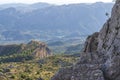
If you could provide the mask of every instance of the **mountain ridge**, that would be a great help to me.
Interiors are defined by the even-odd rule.
[[[0,18],[3,20],[0,20],[0,26],[1,32],[0,34],[3,38],[7,35],[1,34],[4,32],[11,31],[17,31],[23,33],[25,32],[30,32],[30,34],[28,33],[28,37],[29,35],[31,39],[41,37],[40,34],[45,37],[47,33],[47,38],[51,38],[54,36],[68,36],[74,33],[77,33],[81,35],[87,35],[91,34],[96,31],[98,31],[104,22],[108,17],[106,16],[105,15],[106,12],[110,13],[111,12],[111,8],[113,5],[113,3],[95,3],[90,5],[86,4],[77,4],[63,5],[57,6],[51,5],[47,7],[34,9],[32,8],[31,10],[28,6],[29,9],[25,8],[18,10],[15,8],[9,8],[2,10],[0,10]],[[16,40],[13,38],[15,37],[11,35],[10,39]],[[20,34],[21,35],[22,35],[27,39],[27,37],[22,34]],[[91,31],[89,30],[92,28],[93,28]],[[95,21],[94,23],[91,21]],[[15,33],[16,35],[17,36],[17,33]],[[4,38],[7,40],[9,39]],[[63,32],[64,34],[64,35],[62,34]],[[8,32],[7,34],[9,35]],[[7,21],[7,25],[6,23]],[[18,36],[19,34],[18,32]],[[110,14],[109,15],[110,17]],[[49,35],[50,34],[52,35]]]

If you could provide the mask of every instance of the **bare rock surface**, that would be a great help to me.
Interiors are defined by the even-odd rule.
[[[44,42],[32,40],[33,41],[31,41],[27,44],[18,44],[4,45],[0,45],[0,54],[1,56],[6,55],[19,54],[27,52],[30,54],[31,54],[35,57],[40,58],[42,58],[52,55],[52,52],[51,51],[48,47]]]
[[[120,0],[117,0],[112,10],[112,13],[111,18],[109,18],[102,28],[99,33],[95,33],[87,38],[85,45],[85,47],[83,53],[82,53],[79,61],[74,65],[70,68],[68,68],[61,70],[54,76],[53,76],[51,80],[120,80]]]

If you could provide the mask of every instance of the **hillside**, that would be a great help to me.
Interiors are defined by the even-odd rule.
[[[47,44],[51,50],[54,54],[58,54],[62,53],[69,54],[78,53],[82,51],[84,44],[85,38],[84,36],[84,39],[71,39],[67,40],[53,41],[48,41]]]
[[[79,38],[79,39],[84,36],[86,37],[88,35],[99,30],[105,21],[105,20],[109,17],[105,15],[106,11],[108,13],[110,18],[110,14],[113,3],[107,3],[97,2],[99,3],[89,4],[77,4],[63,5],[57,6],[59,5],[54,5],[43,3],[38,3],[29,5],[23,4],[11,4],[1,5],[0,7],[2,8],[0,11],[0,34],[0,41],[23,41],[23,42],[27,41],[31,39],[38,39],[44,41],[53,40],[64,39],[75,38]]]
[[[6,45],[1,45],[0,48],[0,62],[13,62],[11,61],[16,62],[27,60],[30,60],[36,58],[42,58],[47,57],[53,54],[52,53],[51,51],[45,43],[38,41],[32,41],[27,44],[20,44]]]
[[[6,63],[8,62],[2,63],[0,65],[0,80],[7,80],[5,79],[10,80],[42,80],[40,79],[46,80],[50,80],[50,79],[59,69],[60,68],[67,67],[71,66],[74,61],[75,63],[77,59],[78,61],[79,56],[73,55],[53,55],[55,56],[50,56],[46,58],[42,59],[35,59],[27,61],[21,62],[12,62]]]
[[[75,45],[72,45],[68,47],[67,48],[65,52],[64,53],[66,54],[70,54],[79,53],[83,51],[83,48],[84,44],[79,44]]]

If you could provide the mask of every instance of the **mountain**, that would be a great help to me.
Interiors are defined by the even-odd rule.
[[[49,49],[45,43],[37,41],[32,41],[26,44],[18,44],[4,45],[0,45],[0,56],[9,56],[13,55],[20,56],[28,56],[33,57],[31,56],[38,58],[43,58],[51,55],[52,54],[50,49]]]
[[[63,40],[53,41],[55,40],[51,41],[48,41],[47,44],[51,50],[54,54],[58,54],[63,53],[68,54],[72,54],[75,53],[73,54],[81,52],[83,48],[84,44],[85,39],[84,41],[85,37],[84,38],[83,40],[81,36],[81,39],[73,39]]]
[[[2,41],[6,41],[4,40],[10,41],[9,39],[13,40],[11,41],[19,40],[21,39],[15,38],[17,37],[25,36],[23,35],[26,34],[31,37],[27,38],[27,37],[24,39],[28,40],[33,39],[48,40],[52,40],[71,37],[79,38],[84,35],[88,35],[99,30],[105,21],[110,15],[111,9],[113,5],[113,3],[107,3],[97,2],[99,3],[87,4],[79,4],[61,5],[55,5],[44,3],[39,3],[28,5],[23,4],[19,4],[18,6],[14,4],[14,5],[11,4],[6,8],[0,10],[0,30],[1,28],[0,37],[1,37],[0,40]],[[6,38],[5,36],[10,34],[9,33],[5,34],[2,34],[7,31],[7,32],[12,31],[10,32],[17,31],[21,33],[22,34],[16,33],[15,34],[16,36],[12,35]],[[106,16],[105,14],[106,12],[109,13],[109,16]],[[4,5],[0,5],[3,6],[4,8]],[[77,33],[77,37],[76,35]]]
[[[27,4],[16,3],[12,3],[10,4],[4,4],[0,5],[0,9],[5,9],[10,7],[19,8],[17,7],[27,6]]]
[[[97,32],[87,38],[85,45],[85,47],[83,53],[81,55],[80,59],[77,63],[72,66],[68,68],[64,68],[60,70],[59,71],[51,80],[120,80],[120,9],[119,4],[120,6],[120,1],[118,0],[116,0],[116,2],[112,10],[112,14],[111,16],[104,25],[100,32]]]
[[[45,3],[40,2],[42,3],[27,4],[17,3],[6,4],[0,5],[0,10],[6,9],[12,7],[18,10],[20,10],[24,11],[28,9],[28,10],[32,10],[46,8],[51,6],[51,4]]]
[[[66,51],[63,53],[68,54],[72,54],[81,52],[83,48],[84,44],[76,44],[78,45],[74,45],[67,47]]]
[[[40,3],[42,2],[39,3],[35,3],[28,6],[38,9],[41,9],[46,8],[54,5],[46,3]]]

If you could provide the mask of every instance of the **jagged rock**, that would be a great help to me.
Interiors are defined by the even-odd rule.
[[[97,50],[98,42],[98,37],[99,33],[97,32],[92,35],[90,37],[89,35],[85,43],[84,53],[85,52],[95,52]]]
[[[91,36],[88,37],[86,42],[85,45],[84,51],[81,55],[80,59],[75,65],[74,64],[70,70],[69,69],[66,69],[61,72],[60,70],[55,76],[53,76],[52,80],[64,80],[66,79],[62,79],[67,75],[67,76],[66,80],[116,80],[120,80],[120,0],[117,0],[113,8],[111,18],[105,23],[103,27],[100,31],[99,33],[95,33]],[[66,70],[67,70],[67,73],[69,73],[69,76],[68,74],[64,74],[66,73]]]
[[[112,14],[111,18],[107,21],[102,29],[101,28],[100,34],[98,38],[99,40],[98,39],[99,43],[97,49],[97,51],[100,53],[98,54],[103,54],[104,56],[105,61],[104,66],[107,67],[103,69],[104,75],[107,78],[105,79],[112,80],[117,80],[118,76],[119,78],[119,80],[120,80],[120,0],[117,0],[117,1],[114,7],[113,6]]]
[[[85,52],[81,53],[80,60],[74,65],[70,68],[61,69],[55,76],[52,76],[54,77],[50,80],[105,80],[103,74],[102,70],[101,69],[101,65],[99,61],[98,62],[99,56],[99,55],[95,53],[97,49],[96,46],[97,48],[98,42],[98,34],[100,33],[94,33],[92,37],[92,35],[88,37],[85,45],[84,51]]]
[[[38,78],[40,79],[36,79],[39,80],[44,80],[42,78]]]
[[[27,44],[20,44],[6,45],[1,45],[0,48],[0,55],[11,55],[16,53],[17,54],[28,52],[30,53],[28,54],[32,54],[34,57],[41,58],[46,57],[52,55],[51,51],[45,43],[39,41],[35,41],[33,40],[31,41]]]
[[[72,75],[73,80],[104,80],[103,73],[99,68],[99,66],[97,65],[92,64],[94,65],[91,64],[83,64],[81,65],[75,65]],[[70,79],[69,78],[69,80],[70,80]]]
[[[104,80],[103,73],[100,68],[101,67],[101,63],[100,65],[98,59],[98,54],[95,53],[97,49],[98,43],[98,37],[99,33],[97,32],[87,38],[86,42],[85,43],[85,47],[83,53],[81,53],[81,56],[79,61],[74,65],[70,68],[66,68],[59,71],[51,80]]]
[[[42,58],[52,55],[51,51],[45,43],[38,41],[36,41],[32,40],[32,41],[28,43],[27,47],[30,47],[30,50],[32,46],[33,48],[32,47],[33,51],[33,53],[32,51],[33,56],[40,58]]]
[[[47,46],[46,44],[41,44],[38,46],[39,47],[35,49],[32,54],[36,57],[43,58],[51,55],[51,51]]]
[[[73,71],[73,67],[68,67],[70,68],[63,68],[58,71],[58,73],[56,73],[56,75],[51,79],[54,80],[71,80],[71,78],[72,74],[71,74]],[[63,76],[64,75],[66,76]]]

